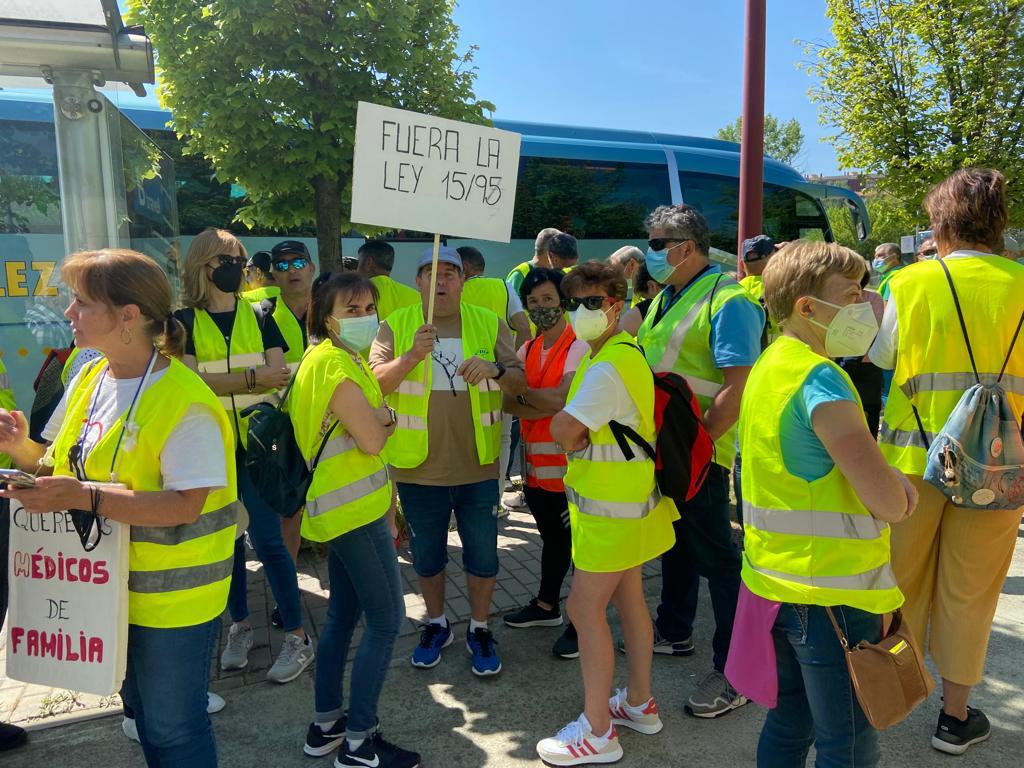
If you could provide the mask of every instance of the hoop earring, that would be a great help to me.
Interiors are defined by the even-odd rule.
[[[128,345],[132,343],[133,337],[131,330],[126,326],[121,328],[120,336],[121,340],[124,345]]]

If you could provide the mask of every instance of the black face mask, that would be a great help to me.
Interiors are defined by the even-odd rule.
[[[214,285],[220,290],[226,293],[233,294],[237,293],[241,285],[243,274],[244,265],[240,263],[228,263],[217,266],[212,272],[211,279]]]

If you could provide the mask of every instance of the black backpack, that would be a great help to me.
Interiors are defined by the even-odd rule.
[[[313,471],[318,463],[328,440],[337,425],[336,420],[324,436],[313,462],[308,466],[296,442],[291,418],[284,408],[298,372],[297,368],[277,406],[264,402],[243,409],[242,416],[249,418],[247,433],[248,437],[244,465],[255,488],[263,500],[283,517],[292,517],[304,506]]]

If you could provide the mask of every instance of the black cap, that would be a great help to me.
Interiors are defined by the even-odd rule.
[[[249,266],[255,267],[265,273],[270,273],[272,257],[270,252],[266,251],[257,251],[251,255],[249,262]]]
[[[772,238],[762,234],[743,241],[741,252],[743,259],[748,262],[761,260],[770,256],[775,252],[775,244]]]
[[[271,253],[272,260],[276,260],[288,254],[292,254],[304,257],[308,259],[310,256],[307,246],[302,241],[294,240],[287,240],[278,243],[272,248]]]

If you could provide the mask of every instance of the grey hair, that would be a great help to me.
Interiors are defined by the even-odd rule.
[[[540,255],[547,252],[548,244],[553,237],[561,233],[559,229],[549,227],[541,230],[537,235],[535,241],[535,255]]]
[[[650,213],[645,221],[645,227],[648,231],[655,230],[663,230],[669,234],[684,240],[693,240],[698,251],[702,254],[707,255],[710,249],[710,233],[707,221],[703,215],[695,208],[684,203],[660,206]]]
[[[901,258],[902,254],[900,246],[898,244],[889,242],[890,243],[883,243],[876,247],[876,251],[883,250],[888,256],[897,258],[897,259]]]
[[[631,261],[641,264],[645,263],[645,255],[643,251],[635,246],[623,246],[612,253],[608,260],[611,265],[622,268]]]

